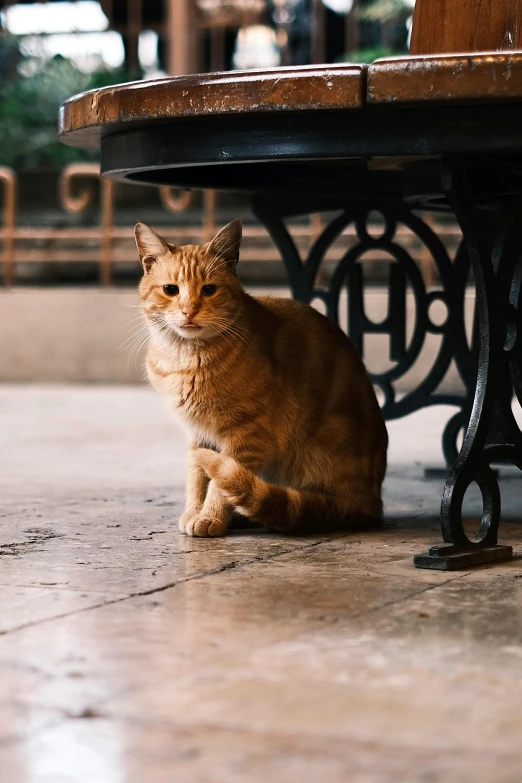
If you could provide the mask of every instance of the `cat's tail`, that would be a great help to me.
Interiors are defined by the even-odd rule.
[[[318,492],[302,491],[266,482],[232,458],[208,449],[199,449],[195,455],[198,462],[209,477],[214,480],[226,499],[240,514],[269,529],[280,532],[299,533],[328,532],[347,529],[362,525],[377,524],[381,521],[382,507],[379,499],[375,508],[370,511],[355,507],[348,499],[331,497]]]

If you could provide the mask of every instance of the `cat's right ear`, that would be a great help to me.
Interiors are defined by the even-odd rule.
[[[145,272],[148,273],[153,264],[159,256],[164,255],[169,249],[167,244],[155,231],[145,224],[138,222],[135,227],[135,239],[141,263]]]

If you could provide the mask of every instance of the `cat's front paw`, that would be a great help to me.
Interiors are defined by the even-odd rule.
[[[192,518],[186,522],[184,531],[188,536],[203,537],[212,537],[223,536],[227,533],[228,521],[221,520],[202,515]],[[180,525],[181,528],[181,520]]]
[[[180,532],[185,533],[187,532],[187,527],[191,522],[195,521],[197,517],[199,512],[192,510],[188,510],[183,513],[179,520],[178,524]]]

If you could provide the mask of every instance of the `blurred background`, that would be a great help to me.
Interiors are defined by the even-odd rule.
[[[138,219],[151,224],[176,244],[208,241],[221,226],[237,216],[244,220],[245,234],[240,275],[247,286],[287,293],[285,273],[278,253],[263,227],[252,218],[246,196],[116,184],[100,180],[96,154],[60,144],[55,136],[59,104],[78,92],[119,82],[209,71],[260,68],[313,63],[370,62],[382,56],[407,54],[414,0],[100,0],[40,2],[0,2],[0,267],[3,286],[0,290],[0,380],[130,382],[141,380],[141,354],[129,357],[129,311],[125,307],[136,303],[135,287],[140,275],[133,239],[133,226]],[[383,287],[388,279],[390,259],[380,250],[364,257],[370,312],[380,320],[387,314],[387,300]],[[303,255],[330,217],[320,214],[294,221],[290,229]],[[335,265],[355,238],[352,226],[332,246],[320,272],[326,285]],[[399,238],[420,264],[428,285],[433,278],[432,260],[404,227]],[[460,237],[457,227],[447,218],[433,215],[427,221],[438,221],[437,230],[451,253]],[[384,351],[377,351],[378,364]]]

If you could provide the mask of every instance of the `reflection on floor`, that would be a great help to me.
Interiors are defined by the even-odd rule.
[[[470,572],[444,573],[414,570],[411,557],[439,539],[436,519],[440,482],[423,480],[422,465],[440,463],[439,435],[448,413],[433,409],[391,426],[391,465],[386,487],[387,519],[383,530],[347,535],[289,539],[249,529],[218,540],[195,540],[178,535],[176,523],[183,497],[183,442],[150,391],[130,388],[0,387],[2,513],[0,534],[0,781],[7,783],[240,783],[347,781],[351,783],[514,783],[522,775],[522,560]],[[501,538],[522,551],[521,486],[516,477],[503,480],[505,519]],[[472,498],[470,514],[478,513]]]

